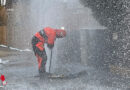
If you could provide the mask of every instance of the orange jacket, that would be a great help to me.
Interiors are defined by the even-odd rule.
[[[48,27],[47,27],[42,30],[44,30],[43,33],[44,35],[41,35],[40,32],[38,32],[35,34],[35,38],[36,37],[40,40],[36,45],[42,52],[44,49],[43,45],[45,44],[43,43],[46,43],[50,45],[54,45],[54,40],[55,42],[56,38],[61,38],[66,36],[66,34],[65,30],[59,29],[55,29]],[[46,38],[43,37],[45,36]]]
[[[44,30],[48,38],[48,39],[47,43],[53,45],[56,38],[61,38],[66,36],[66,34],[65,30],[59,29],[54,29],[49,27],[45,27],[47,28],[44,28]]]

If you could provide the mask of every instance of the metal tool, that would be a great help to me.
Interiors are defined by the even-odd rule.
[[[51,65],[52,57],[52,53],[53,49],[51,49],[50,61],[49,68],[49,73],[51,73],[50,69],[51,71]]]

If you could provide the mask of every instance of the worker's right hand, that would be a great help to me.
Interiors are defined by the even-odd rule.
[[[48,48],[52,49],[54,46],[54,44],[48,44],[48,46],[47,44]]]

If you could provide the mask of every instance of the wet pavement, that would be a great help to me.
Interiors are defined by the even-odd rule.
[[[41,77],[34,77],[38,75],[38,70],[36,58],[33,54],[33,52],[29,52],[11,51],[7,49],[0,49],[0,59],[10,62],[4,64],[0,64],[0,73],[4,74],[8,83],[4,88],[0,87],[0,90],[130,90],[130,78],[124,78],[113,74],[109,71],[102,67],[100,67],[101,61],[103,65],[105,63],[102,61],[110,61],[109,56],[111,55],[106,51],[114,50],[110,48],[112,47],[106,49],[106,46],[110,46],[107,42],[109,41],[103,38],[108,38],[104,32],[100,32],[96,31],[96,33],[87,31],[80,32],[81,36],[80,38],[79,32],[75,32],[75,29],[82,31],[79,29],[100,29],[104,30],[104,28],[94,19],[93,14],[91,9],[83,7],[80,4],[78,0],[63,0],[63,2],[58,2],[61,0],[37,0],[39,1],[31,0],[19,0],[14,7],[14,11],[10,12],[9,19],[10,17],[9,24],[10,22],[9,29],[9,41],[13,46],[17,46],[21,48],[29,47],[29,43],[33,33],[45,26],[49,26],[58,27],[64,26],[67,30],[68,34],[65,40],[59,44],[55,44],[56,47],[64,47],[64,50],[59,50],[55,52],[54,59],[52,65],[52,69],[60,73],[60,72],[70,75],[68,74],[74,73],[72,74],[77,76],[75,77],[60,79],[52,79],[45,77],[39,78]],[[98,68],[91,66],[86,66],[80,63],[80,61],[88,64],[87,60],[91,62],[88,62],[93,65],[98,63]],[[80,49],[82,49],[81,55],[81,61],[80,59]],[[78,73],[84,71],[88,73]],[[104,54],[109,54],[104,57],[103,59]],[[80,45],[82,47],[77,49]],[[83,42],[79,44],[79,41]],[[77,40],[80,39],[81,37],[81,40]],[[20,30],[20,35],[19,33]],[[85,55],[84,53],[85,50]]]
[[[109,72],[102,68],[101,70],[91,67],[84,66],[85,69],[87,73],[82,73],[78,75],[74,78],[53,79],[45,77],[39,78],[41,77],[34,77],[38,75],[37,65],[36,58],[33,54],[33,52],[25,52],[13,51],[9,56],[1,57],[2,60],[9,60],[9,62],[4,64],[0,64],[0,72],[5,75],[6,79],[7,83],[8,82],[7,86],[3,88],[1,87],[0,86],[0,90],[129,90],[130,82],[130,80],[128,79],[122,78],[118,76],[113,75]],[[73,67],[72,63],[70,63],[70,67],[72,65]]]

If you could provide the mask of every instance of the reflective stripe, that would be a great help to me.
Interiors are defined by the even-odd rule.
[[[43,31],[45,30],[40,30],[40,32],[39,32],[42,37],[44,37],[45,40],[49,39],[48,38],[45,32]]]
[[[40,32],[42,35],[45,34],[43,30],[40,31]]]
[[[44,42],[44,38],[41,36],[39,32],[38,31],[35,35],[35,37],[36,37],[42,42]]]
[[[38,68],[40,69],[41,68],[42,58],[43,57],[41,57],[37,55],[36,54],[38,61]]]
[[[37,46],[42,52],[44,50],[43,46],[43,42],[39,42],[36,44],[36,48]]]

